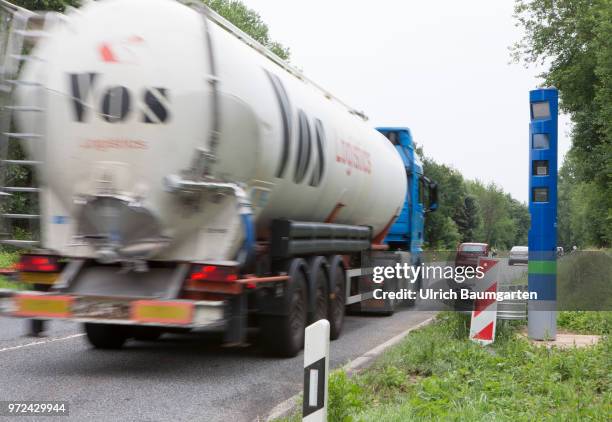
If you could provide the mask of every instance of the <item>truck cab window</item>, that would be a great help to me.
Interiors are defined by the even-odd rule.
[[[387,132],[385,135],[391,142],[394,145],[399,145],[399,138],[397,132]]]
[[[424,189],[425,191],[424,180],[422,176],[420,178],[419,176],[418,189],[418,195],[420,205],[425,203],[425,194]]]

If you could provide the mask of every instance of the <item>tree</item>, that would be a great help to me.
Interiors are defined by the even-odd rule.
[[[528,233],[530,226],[530,215],[526,206],[522,203],[513,198],[508,194],[506,195],[509,206],[509,215],[515,227],[515,236],[512,243],[512,246],[517,245],[528,245]]]
[[[475,239],[475,232],[480,224],[480,210],[475,196],[467,195],[464,200],[465,220],[464,235],[462,241],[465,242],[473,242]]]
[[[529,228],[529,213],[526,205],[514,199],[495,184],[484,185],[477,181],[466,181],[457,170],[437,162],[429,157],[423,156],[423,169],[426,176],[437,182],[439,187],[439,206],[436,212],[428,214],[425,220],[425,234],[426,246],[430,249],[454,249],[459,242],[486,242],[501,249],[508,249],[514,245],[527,243],[527,232]]]
[[[11,3],[15,4],[24,8],[34,11],[43,11],[45,10],[63,12],[67,6],[78,6],[80,2],[79,0],[12,0]]]
[[[438,235],[432,245],[435,245],[434,249],[443,250],[454,250],[461,241],[461,236],[458,229],[457,224],[453,220],[453,219],[447,216],[441,216],[442,224]]]
[[[481,222],[476,231],[476,237],[478,241],[487,243],[500,249],[508,249],[514,246],[518,230],[518,222],[511,211],[514,202],[515,206],[523,208],[526,214],[526,206],[513,199],[493,182],[486,186],[478,181],[471,181],[467,183],[468,192],[475,197],[480,210]]]
[[[204,3],[231,22],[254,39],[266,47],[283,60],[288,60],[290,56],[290,51],[280,43],[270,39],[268,26],[262,20],[259,14],[255,11],[247,7],[239,1],[235,0],[203,0]]]
[[[441,249],[454,249],[464,236],[465,222],[466,219],[463,207],[466,191],[464,181],[462,175],[456,170],[445,165],[439,164],[429,157],[425,157],[423,163],[424,173],[432,180],[437,181],[439,188],[439,206],[436,212],[428,214],[426,218],[425,229],[425,238],[430,248]]]
[[[566,250],[570,250],[572,246],[577,245],[576,235],[572,229],[571,224],[571,217],[572,209],[571,200],[573,187],[577,182],[573,174],[571,154],[568,154],[559,170],[558,181],[558,206],[557,211],[558,215],[557,238],[558,245],[563,246]]]
[[[577,241],[579,245],[611,246],[612,242],[612,100],[612,6],[612,0],[518,0],[515,7],[515,15],[526,36],[512,48],[515,59],[529,65],[535,63],[548,64],[548,68],[541,76],[546,84],[559,88],[562,110],[569,114],[574,124],[572,135],[572,146],[566,161],[570,160],[564,176],[559,177],[560,193],[567,202],[560,207],[558,226],[564,230],[560,237],[563,242]],[[572,183],[566,185],[570,170]],[[582,225],[578,220],[591,223]]]

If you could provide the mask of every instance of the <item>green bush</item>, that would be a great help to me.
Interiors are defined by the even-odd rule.
[[[339,370],[331,373],[329,378],[328,389],[328,420],[331,422],[349,422],[353,421],[351,415],[359,412],[364,409],[363,391],[361,387],[353,380],[348,377],[345,371]]]
[[[19,253],[17,252],[10,252],[0,251],[0,268],[8,268],[15,264],[18,261],[19,257]]]
[[[612,325],[612,312],[575,311],[563,311],[558,313],[557,321],[560,328],[564,328],[578,333],[582,333],[606,335],[610,334]]]
[[[19,253],[15,252],[0,251],[0,268],[9,268],[15,264],[19,258]],[[9,289],[23,289],[27,288],[27,285],[9,280],[1,275],[0,277],[0,288]]]

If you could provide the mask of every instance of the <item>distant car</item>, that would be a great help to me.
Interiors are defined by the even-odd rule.
[[[510,249],[508,264],[511,266],[518,263],[523,264],[528,264],[528,246],[515,246]]]
[[[486,243],[461,243],[458,247],[455,259],[455,267],[471,267],[476,268],[478,264],[478,258],[491,256],[491,250],[490,246]]]

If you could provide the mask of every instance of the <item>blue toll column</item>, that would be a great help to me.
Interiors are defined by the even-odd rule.
[[[557,186],[558,90],[554,88],[543,88],[530,91],[530,108],[531,118],[529,128],[529,207],[531,222],[528,238],[529,255],[528,270],[528,281],[529,291],[537,293],[537,300],[529,300],[528,332],[530,339],[543,340],[556,338],[556,273],[557,221]]]

